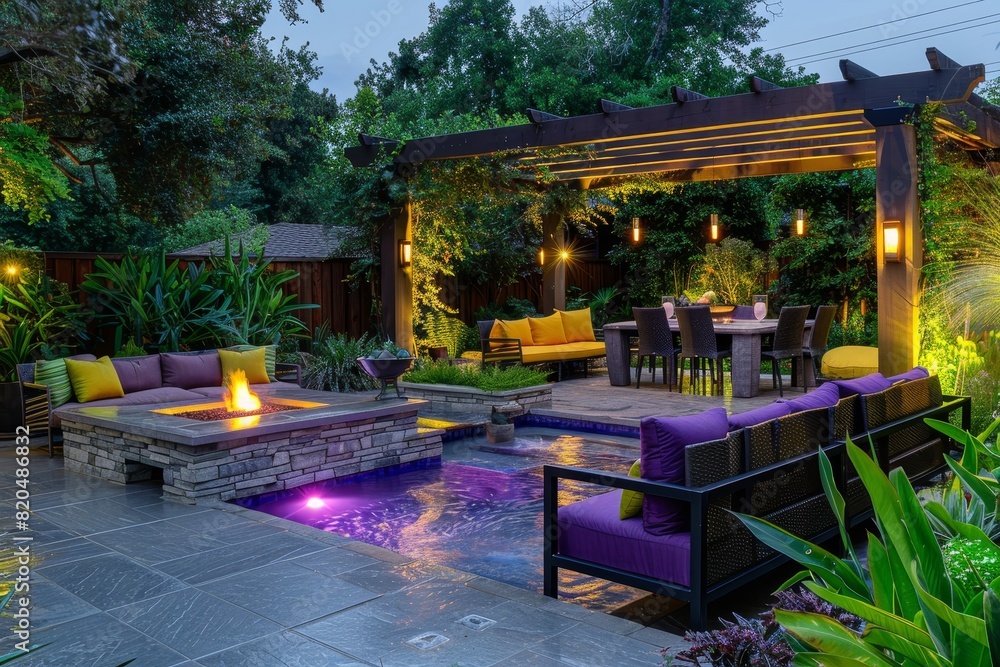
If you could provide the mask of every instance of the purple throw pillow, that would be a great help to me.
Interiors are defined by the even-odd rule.
[[[840,398],[845,398],[859,394],[863,395],[876,393],[890,387],[893,384],[885,378],[881,373],[875,373],[863,377],[847,380],[836,380],[831,383],[838,387]]]
[[[790,414],[792,410],[789,403],[780,403],[776,402],[768,405],[745,412],[728,416],[729,431],[735,431],[746,427],[755,425]]]
[[[728,432],[728,424],[725,408],[714,408],[700,414],[681,417],[650,417],[642,419],[640,424],[641,468],[641,478],[683,485],[685,479],[684,462],[684,448],[688,445],[725,438]],[[656,535],[667,535],[688,529],[689,507],[686,503],[645,494],[643,500],[643,524],[646,531]]]
[[[840,390],[837,385],[831,382],[826,382],[818,387],[814,390],[807,393],[802,396],[787,402],[793,413],[811,409],[835,406],[839,402],[840,396]]]
[[[214,350],[209,352],[198,354],[183,354],[165,353],[160,355],[163,386],[172,386],[186,389],[222,386],[222,373],[221,362],[218,352]]]
[[[154,354],[148,356],[112,359],[112,363],[120,380],[123,389],[126,394],[144,390],[158,388],[163,386],[159,355]]]
[[[904,373],[886,378],[890,382],[893,384],[903,381],[908,381],[921,379],[929,377],[929,371],[925,368],[921,366],[917,366],[912,369]]]

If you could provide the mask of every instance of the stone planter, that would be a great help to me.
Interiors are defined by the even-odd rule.
[[[514,436],[514,423],[500,424],[495,424],[490,422],[486,424],[486,434],[488,442],[493,443],[500,443],[512,440]]]
[[[474,413],[489,416],[494,408],[502,408],[511,402],[516,403],[525,411],[535,408],[551,408],[551,385],[541,385],[520,389],[497,392],[488,392],[473,388],[451,385],[424,384],[401,381],[398,386],[405,391],[407,398],[414,398],[426,400],[427,404],[421,406],[420,410],[438,413]]]

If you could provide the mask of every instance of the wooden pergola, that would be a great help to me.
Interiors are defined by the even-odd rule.
[[[937,134],[972,152],[1000,147],[1000,110],[971,92],[986,78],[984,64],[961,66],[932,47],[926,51],[929,70],[881,77],[850,61],[839,62],[844,81],[786,88],[752,77],[749,93],[712,98],[675,86],[671,104],[636,109],[601,99],[601,113],[565,118],[529,108],[527,124],[402,141],[360,134],[360,145],[347,148],[344,153],[356,168],[391,158],[401,177],[426,161],[481,157],[505,152],[527,170],[544,165],[557,181],[570,182],[585,190],[612,185],[637,174],[654,174],[675,182],[705,181],[874,167],[876,171],[876,230],[878,261],[879,363],[883,373],[897,373],[916,365],[922,246],[915,128],[906,122],[915,108],[936,101],[944,106],[934,121]],[[411,217],[408,205],[384,226],[381,245],[383,309],[387,331],[402,346],[412,346],[412,283],[409,269],[399,261],[399,243],[410,239]],[[565,304],[565,265],[558,259],[563,237],[562,221],[553,215],[544,221],[543,311],[549,313]],[[897,229],[902,251],[886,260],[884,231]]]

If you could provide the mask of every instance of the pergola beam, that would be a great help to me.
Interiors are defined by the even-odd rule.
[[[843,59],[839,61],[839,66],[843,79],[847,82],[852,82],[867,79],[879,78],[877,74],[848,59]]]
[[[770,91],[783,89],[783,87],[756,76],[751,76],[749,79],[749,85],[751,92],[759,94]]]
[[[634,108],[629,106],[605,99],[600,99],[600,106],[602,113],[607,114],[630,110]]]
[[[675,103],[681,105],[691,102],[710,99],[708,96],[700,93],[677,86],[671,86],[670,91],[671,96]]]

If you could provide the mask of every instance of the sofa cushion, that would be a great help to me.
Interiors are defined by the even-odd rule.
[[[220,358],[217,351],[213,350],[208,352],[196,354],[170,353],[164,353],[160,355],[163,385],[177,387],[185,389],[210,386],[221,386],[222,380],[222,372]]]
[[[596,340],[593,327],[590,308],[571,311],[557,311],[560,318],[567,343],[580,342],[592,342]]]
[[[266,384],[270,382],[265,363],[265,350],[262,346],[250,350],[240,351],[227,350],[223,349],[218,350],[222,371],[223,380],[237,370],[242,370],[245,374],[249,384]]]
[[[517,320],[495,320],[493,327],[490,333],[490,338],[514,338],[520,340],[522,348],[533,345],[532,333],[527,318]]]
[[[111,359],[123,388],[126,394],[138,391],[157,388],[163,386],[159,355],[155,354],[146,356]]]
[[[838,380],[831,382],[838,387],[840,398],[844,398],[860,394],[863,395],[879,392],[892,386],[892,382],[888,381],[881,373],[875,373],[850,380]]]
[[[655,536],[643,528],[643,520],[638,517],[622,520],[618,516],[621,491],[612,491],[558,508],[559,553],[682,585],[690,585],[690,533],[684,532]]]
[[[66,358],[53,360],[39,360],[35,362],[34,373],[34,382],[47,387],[53,409],[69,401],[73,398],[72,386],[66,364]],[[96,357],[90,353],[68,357],[74,360],[95,361]]]
[[[821,369],[823,376],[833,379],[850,379],[860,377],[878,371],[878,348],[863,346],[842,346],[827,350],[822,356]]]
[[[276,361],[277,345],[263,345],[266,371],[270,382],[277,382],[276,371]],[[244,345],[234,345],[225,349],[241,352],[255,350],[262,346]]]
[[[902,381],[906,381],[917,380],[929,377],[929,371],[925,368],[921,366],[917,366],[912,369],[904,373],[886,378],[890,383],[895,384]]]
[[[832,382],[827,382],[800,397],[787,401],[786,404],[791,408],[791,412],[795,413],[811,409],[836,406],[840,398],[840,390],[838,386]]]
[[[788,403],[783,403],[775,402],[765,406],[741,413],[730,415],[728,418],[729,430],[733,431],[750,426],[752,426],[790,414],[792,411]]]
[[[680,417],[647,417],[640,421],[640,437],[642,478],[676,484],[684,484],[684,449],[687,445],[725,438],[728,432],[729,425],[725,409],[720,407],[711,409],[699,414]],[[654,534],[663,535],[687,529],[689,514],[687,504],[669,499],[656,497],[646,494],[643,500],[643,523],[646,530]]]
[[[620,496],[619,518],[623,520],[641,515],[642,507],[643,492],[622,489]],[[628,477],[639,478],[641,475],[641,461],[638,460],[633,463],[628,472]]]
[[[531,335],[534,345],[556,345],[568,343],[562,324],[562,318],[558,312],[550,316],[538,318],[528,318],[528,322],[531,330]]]
[[[88,403],[96,400],[121,397],[125,394],[114,367],[109,357],[105,356],[94,361],[67,359],[65,362],[74,394],[79,403]]]
[[[562,361],[591,358],[606,355],[605,342],[578,342],[558,345],[534,346],[522,349],[522,361],[527,364],[555,361]]]

